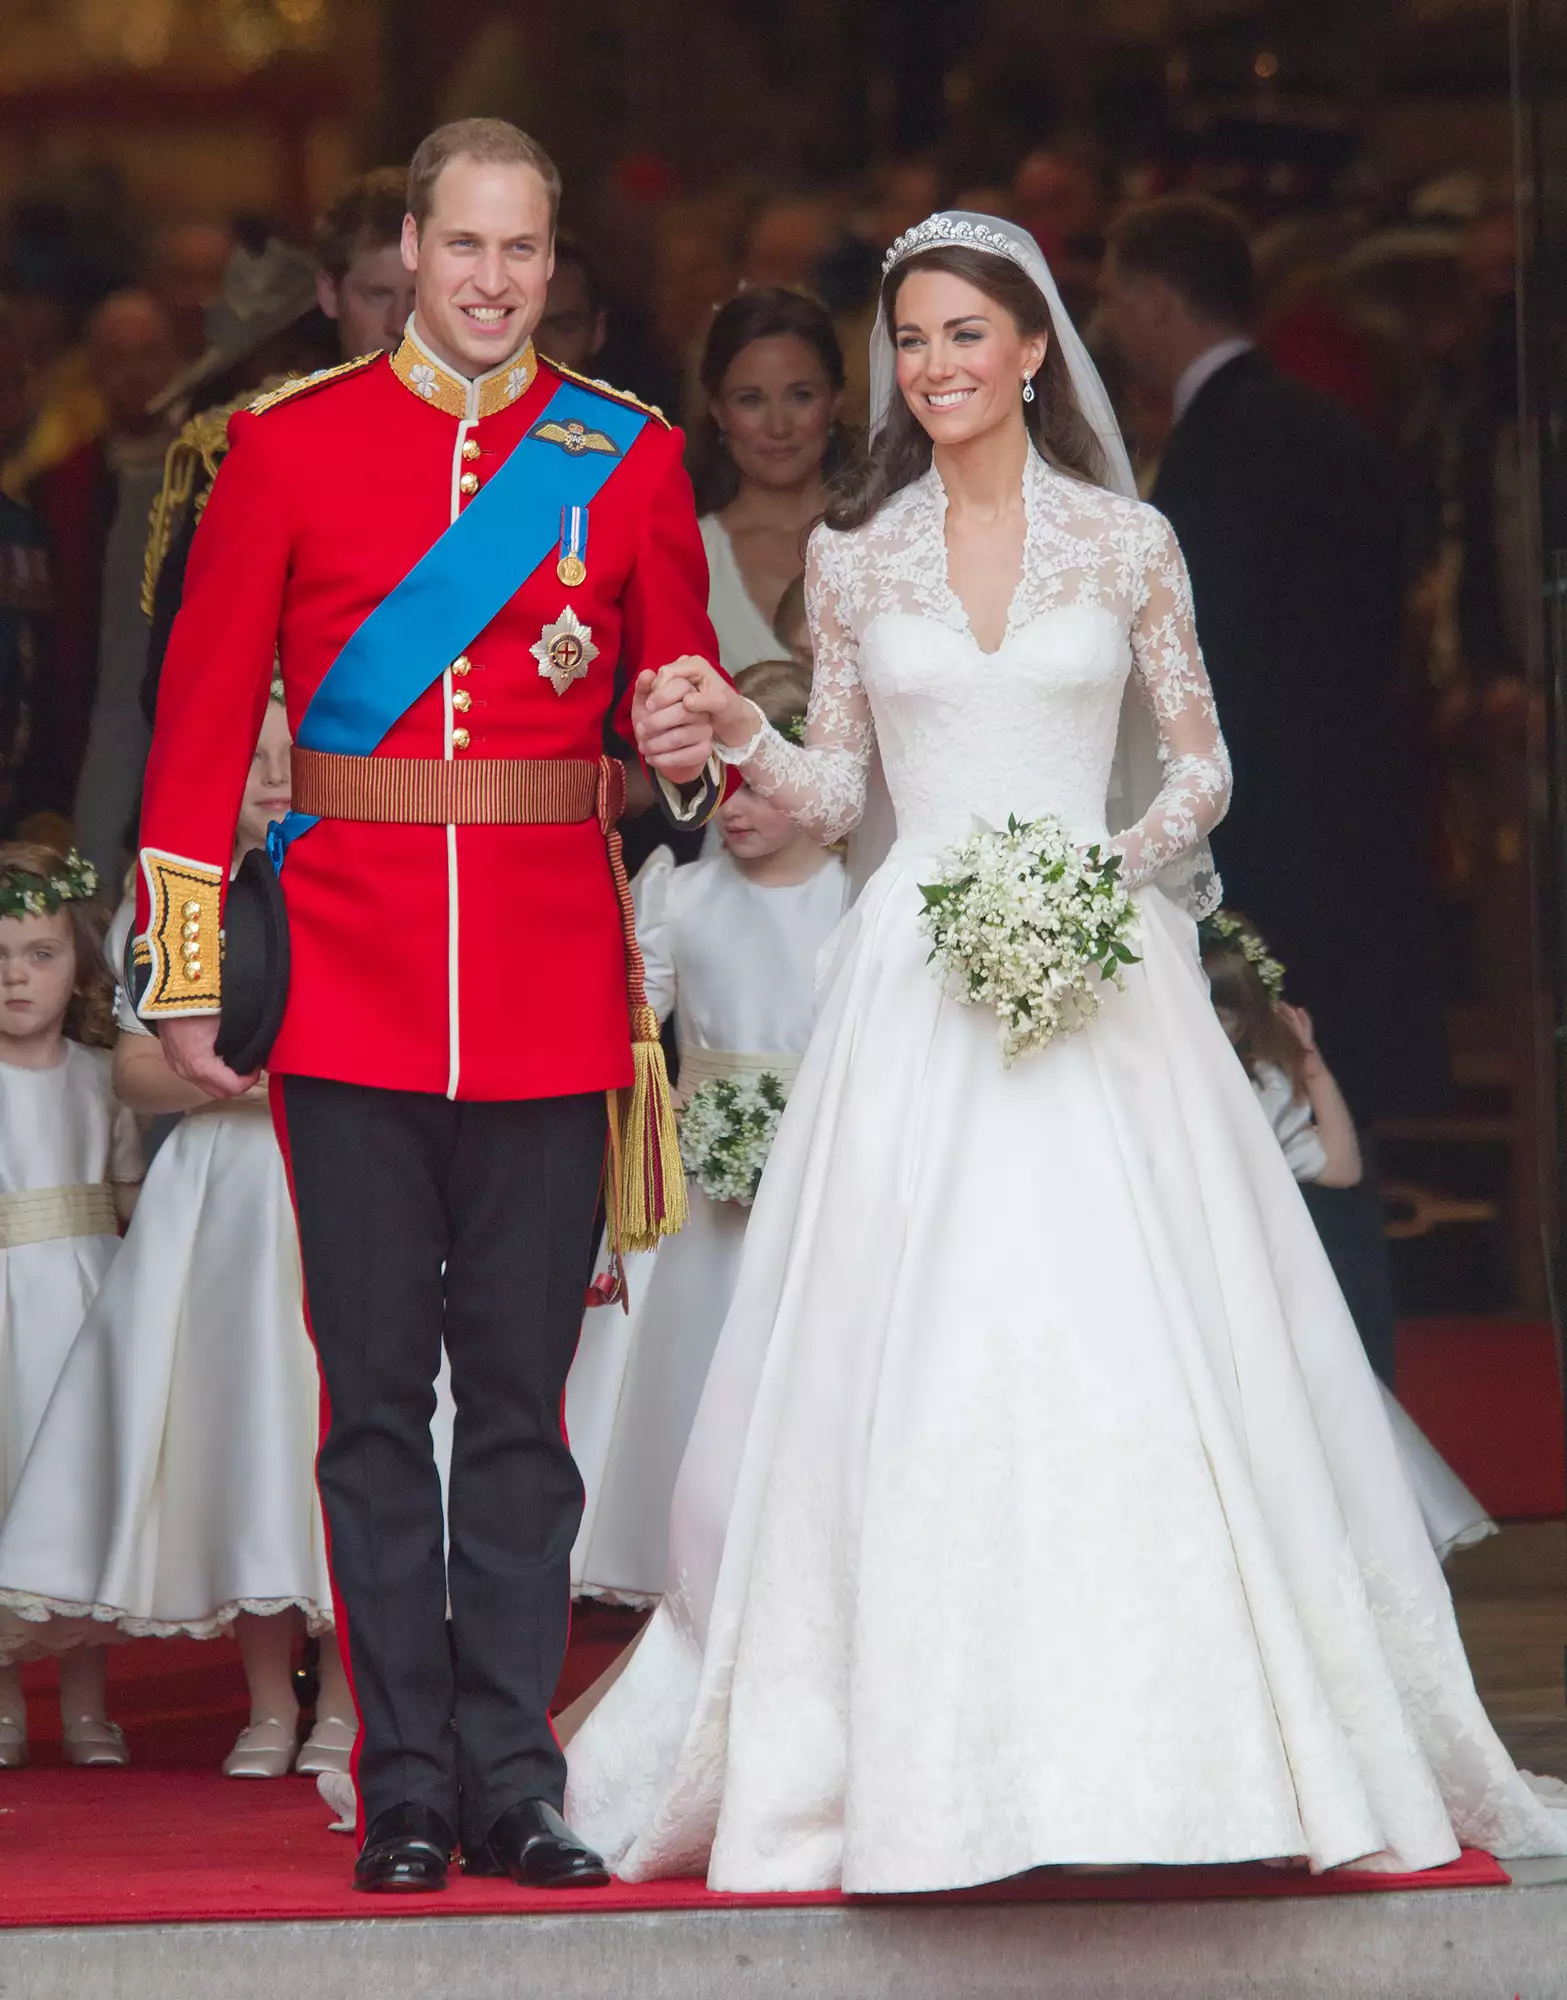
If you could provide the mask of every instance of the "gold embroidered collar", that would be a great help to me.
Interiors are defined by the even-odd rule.
[[[537,360],[531,338],[515,356],[491,371],[469,380],[436,358],[416,334],[410,319],[401,344],[391,358],[393,374],[416,396],[446,414],[470,421],[499,413],[516,402],[529,389],[537,373]]]

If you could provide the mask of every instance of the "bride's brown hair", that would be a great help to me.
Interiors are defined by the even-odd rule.
[[[1005,256],[960,246],[942,246],[918,253],[895,265],[882,281],[882,316],[895,341],[897,294],[908,277],[919,271],[945,271],[966,281],[1009,312],[1023,339],[1042,334],[1048,339],[1045,359],[1035,381],[1035,399],[1022,405],[1025,423],[1036,449],[1055,467],[1098,486],[1104,484],[1107,468],[1096,434],[1082,414],[1046,300],[1023,269]],[[886,421],[871,443],[831,483],[825,517],[828,527],[844,531],[862,526],[888,498],[921,476],[932,464],[932,440],[895,386]]]

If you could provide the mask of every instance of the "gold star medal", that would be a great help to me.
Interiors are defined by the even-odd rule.
[[[587,573],[585,558],[588,532],[588,509],[582,506],[563,507],[557,577],[568,588],[578,587],[585,581]]]
[[[538,661],[540,675],[549,681],[558,695],[564,695],[571,685],[586,675],[599,650],[591,641],[591,627],[581,622],[573,610],[568,606],[554,622],[544,627],[540,638],[530,649]]]

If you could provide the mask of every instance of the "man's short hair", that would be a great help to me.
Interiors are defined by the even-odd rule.
[[[595,260],[581,239],[565,231],[557,231],[555,238],[555,270],[576,269],[581,273],[590,311],[596,314],[606,309],[607,298],[601,273]]]
[[[398,243],[407,206],[407,175],[396,167],[382,167],[357,175],[345,183],[313,226],[313,249],[318,263],[335,284],[341,281],[354,261],[363,253]]]
[[[562,190],[561,176],[552,159],[539,143],[510,122],[493,118],[467,118],[446,123],[427,136],[416,149],[408,170],[406,204],[421,232],[432,211],[435,185],[445,167],[459,157],[485,164],[524,165],[533,168],[544,182],[548,198],[550,227],[554,233]]]
[[[1203,318],[1239,327],[1250,318],[1253,300],[1253,265],[1247,237],[1238,216],[1228,207],[1204,196],[1177,194],[1157,198],[1128,209],[1112,226],[1109,241],[1119,266],[1128,272],[1163,279]]]

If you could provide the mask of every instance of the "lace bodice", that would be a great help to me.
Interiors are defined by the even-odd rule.
[[[991,654],[979,648],[947,574],[944,486],[934,468],[892,498],[869,523],[849,533],[817,528],[809,547],[805,586],[816,667],[803,746],[767,730],[742,768],[747,782],[826,842],[848,833],[864,813],[869,765],[879,746],[900,840],[935,846],[967,833],[975,815],[992,822],[1054,813],[1084,842],[1107,839],[1107,805],[1124,689],[1133,674],[1157,728],[1163,784],[1140,818],[1113,839],[1131,885],[1143,884],[1190,853],[1221,818],[1229,797],[1229,764],[1196,635],[1187,571],[1171,528],[1153,509],[1068,478],[1033,455],[1023,479],[1027,526],[1023,567],[1000,646]]]

